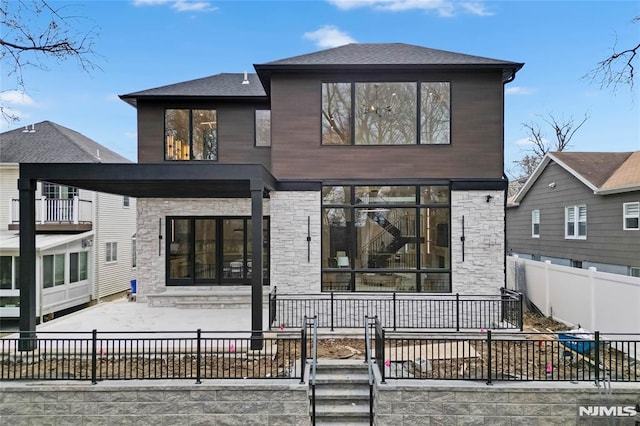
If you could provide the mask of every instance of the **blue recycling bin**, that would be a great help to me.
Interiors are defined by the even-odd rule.
[[[130,281],[131,291],[132,294],[136,294],[137,285],[137,281],[135,279]]]

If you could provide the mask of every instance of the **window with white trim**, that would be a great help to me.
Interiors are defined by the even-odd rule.
[[[628,203],[623,203],[623,230],[640,230],[640,202],[632,202]]]
[[[50,288],[56,286],[65,284],[65,254],[56,254],[54,255],[47,255],[43,256],[43,288]]]
[[[629,270],[630,276],[636,277],[640,278],[640,267],[630,267]]]
[[[566,207],[565,214],[565,239],[586,239],[587,233],[587,209],[586,205],[580,205],[576,206],[572,206]]]
[[[532,210],[532,237],[535,238],[539,238],[540,236],[540,210],[535,209],[537,210]]]
[[[106,255],[105,253],[106,262],[108,263],[117,261],[117,242],[107,242],[106,245]]]
[[[123,195],[123,207],[129,207],[130,205],[130,197],[125,195],[124,197]]]

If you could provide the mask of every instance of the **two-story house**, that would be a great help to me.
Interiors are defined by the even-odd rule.
[[[36,265],[36,312],[39,317],[82,304],[128,289],[135,276],[135,254],[136,200],[122,195],[105,194],[65,185],[43,181],[38,183],[35,195]],[[19,232],[21,228],[18,195],[19,162],[37,163],[78,163],[121,163],[129,161],[125,158],[79,133],[51,121],[44,121],[0,134],[0,316],[5,319],[19,317]]]
[[[507,180],[503,172],[504,87],[524,64],[397,43],[385,44],[353,44],[258,65],[255,73],[222,74],[122,95],[122,99],[136,108],[138,117],[138,165],[93,165],[74,172],[23,165],[21,177],[25,201],[36,180],[46,179],[138,197],[138,300],[170,305],[185,297],[212,295],[225,286],[251,284],[255,330],[261,329],[262,285],[277,286],[278,292],[303,294],[337,290],[354,292],[373,291],[496,294],[505,281],[505,209]]]
[[[599,271],[640,277],[640,151],[630,152],[554,152],[546,155],[507,209],[507,245],[509,253],[524,258],[580,268],[594,267]]]

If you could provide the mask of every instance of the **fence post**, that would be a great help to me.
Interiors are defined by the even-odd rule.
[[[395,332],[396,328],[396,305],[397,301],[396,296],[396,292],[393,292],[393,329]]]
[[[268,316],[269,320],[268,329],[271,330],[272,328],[272,324],[275,318],[273,314],[274,309],[275,293],[275,287],[269,294]]]
[[[456,293],[456,331],[460,331],[460,307],[459,305],[460,301],[459,297],[459,293]]]
[[[334,331],[334,293],[332,290],[331,292],[330,299],[331,297],[330,304],[330,323],[331,321],[330,327],[331,325],[330,330],[333,331]]]
[[[381,374],[381,383],[386,383],[385,378],[385,370],[386,366],[385,353],[385,329],[381,327],[380,336],[380,352],[379,359],[383,360],[382,366],[379,366]],[[378,357],[378,354],[375,355]]]
[[[599,352],[600,348],[600,340],[599,331],[596,330],[594,333],[595,341],[595,352],[594,359],[596,371],[596,376],[595,385],[599,388],[600,365],[600,356]]]
[[[523,304],[524,300],[523,293],[519,292],[518,291],[518,296],[519,310],[518,314],[519,316],[518,321],[519,319],[520,331],[524,331],[524,323],[523,312],[524,312],[523,308],[524,308]]]
[[[306,317],[305,315],[304,320],[303,326],[301,330],[301,360],[300,358],[301,371],[300,384],[304,384],[304,378],[306,367],[306,344],[307,346],[306,337]]]
[[[201,329],[197,329],[197,346],[196,373],[196,384],[201,384]]]
[[[487,338],[488,358],[487,385],[492,385],[492,353],[491,342],[492,344],[491,335],[491,331],[489,328],[487,331]]]
[[[501,323],[505,321],[505,314],[508,298],[504,287],[501,287],[500,290],[501,297],[500,300],[500,321]]]
[[[93,328],[92,333],[92,354],[91,359],[92,357],[91,372],[91,379],[93,385],[97,384],[97,377],[96,379],[97,373],[97,330]]]

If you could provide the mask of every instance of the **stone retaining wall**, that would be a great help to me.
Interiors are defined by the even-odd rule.
[[[155,426],[168,425],[305,425],[309,423],[309,403],[307,395],[307,385],[300,385],[297,380],[272,381],[250,380],[231,380],[214,384],[209,381],[197,385],[190,381],[177,380],[163,381],[108,381],[93,385],[83,382],[17,383],[0,382],[0,424],[13,426],[32,425],[151,425]]]
[[[611,406],[634,406],[640,402],[640,383],[613,383],[610,396],[605,394],[605,390],[596,388],[593,383],[546,382],[512,383],[497,383],[490,385],[480,382],[397,380],[387,380],[386,384],[376,384],[375,408],[376,412],[375,425],[380,426],[467,425],[561,425],[565,426],[599,424],[634,425],[635,419],[631,417],[597,418],[578,416],[580,405]]]

